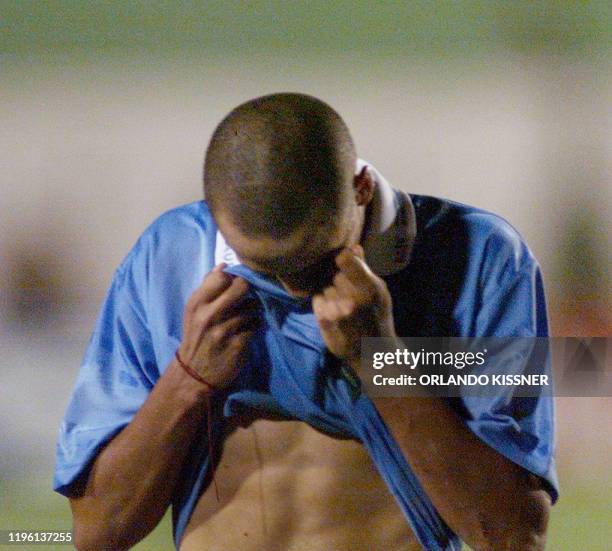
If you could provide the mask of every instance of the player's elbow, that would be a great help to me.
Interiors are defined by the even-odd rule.
[[[73,515],[73,541],[76,551],[92,551],[95,549],[104,549],[103,543],[107,538],[103,536],[99,527],[86,524]]]
[[[127,550],[137,542],[130,538],[129,540],[108,527],[103,527],[99,525],[89,525],[79,524],[76,520],[73,524],[74,545],[77,551],[122,551]]]
[[[120,551],[126,550],[138,542],[132,537],[130,537],[131,531],[121,529],[118,518],[112,519],[107,519],[101,513],[87,510],[82,503],[76,504],[76,500],[71,500],[73,516],[73,531],[74,545],[77,551],[103,551],[107,550]]]
[[[114,549],[119,550],[128,549],[127,545],[122,545],[112,536],[111,532],[100,524],[87,524],[75,518],[73,521],[73,527],[74,545],[77,551],[82,551],[107,550]]]
[[[77,551],[89,551],[98,548],[100,543],[104,538],[101,533],[102,523],[86,508],[86,498],[82,497],[72,497],[69,499],[72,512],[72,522],[73,542],[74,546]]]
[[[73,522],[73,538],[74,546],[77,551],[92,551],[98,548],[99,542],[98,536],[90,531],[86,530],[75,522]]]
[[[481,523],[480,545],[476,545],[474,549],[485,551],[541,551],[545,550],[546,534],[551,506],[550,496],[543,490],[529,492],[515,497],[508,506],[507,510],[498,512],[505,517],[506,521],[501,524],[497,518],[494,523]],[[491,525],[495,525],[497,529],[490,529]]]
[[[547,528],[552,504],[550,496],[544,489],[531,492],[521,500],[519,510],[517,515],[518,520],[514,528],[512,542],[508,549],[514,550],[535,551],[543,551],[545,547]]]

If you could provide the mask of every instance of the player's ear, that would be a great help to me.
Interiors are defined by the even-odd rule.
[[[354,187],[355,199],[358,206],[367,206],[373,197],[375,183],[371,173],[365,165],[360,172],[354,176],[353,187]]]

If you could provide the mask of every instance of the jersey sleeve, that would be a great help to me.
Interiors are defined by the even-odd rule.
[[[511,349],[531,347],[532,353],[522,355],[527,359],[512,364],[508,373],[521,374],[534,369],[540,374],[551,376],[551,358],[548,342],[534,337],[548,337],[548,324],[542,276],[538,263],[518,233],[508,224],[502,223],[489,234],[485,244],[480,268],[479,297],[475,322],[475,337],[521,337],[525,339],[508,341]],[[558,486],[554,458],[554,405],[551,390],[543,390],[539,395],[526,397],[514,395],[513,388],[500,386],[496,395],[484,397],[467,396],[462,398],[462,407],[467,411],[466,424],[479,438],[504,456],[542,479],[553,500],[558,498]]]
[[[548,337],[548,324],[542,276],[539,265],[530,250],[516,231],[507,224],[500,224],[489,235],[483,247],[480,271],[478,309],[476,319],[476,335],[491,337]]]
[[[102,306],[92,335],[86,350],[68,407],[60,427],[56,451],[56,466],[53,485],[55,490],[66,496],[73,495],[77,481],[87,474],[95,458],[104,446],[128,424],[146,399],[159,376],[148,330],[145,304],[147,271],[146,258],[140,241],[116,271]]]

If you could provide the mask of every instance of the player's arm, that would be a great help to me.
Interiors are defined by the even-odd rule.
[[[539,479],[504,457],[476,437],[443,399],[433,397],[373,398],[374,404],[395,438],[411,467],[434,505],[447,524],[466,542],[476,550],[505,550],[538,551],[544,549],[546,529],[551,502],[549,495],[540,485]],[[353,251],[344,250],[336,259],[339,270],[331,286],[313,299],[313,307],[320,324],[323,336],[330,351],[358,369],[359,358],[354,351],[359,350],[361,335],[396,338],[393,325],[391,299],[383,281],[371,272],[363,260],[363,251],[357,246]],[[404,347],[399,341],[398,348]]]
[[[100,452],[78,494],[70,498],[76,546],[79,550],[127,549],[147,535],[162,518],[171,500],[182,467],[193,439],[205,422],[207,387],[187,374],[174,360],[160,378],[151,393],[130,423]],[[183,323],[183,338],[179,353],[183,362],[187,363],[212,385],[222,389],[231,382],[239,370],[247,343],[256,323],[255,310],[243,301],[248,285],[244,280],[223,273],[220,265],[208,275],[186,305]]]
[[[373,401],[438,512],[455,532],[475,550],[493,550],[540,551],[544,549],[551,498],[543,488],[538,478],[507,459],[476,437],[442,399],[421,397],[378,398]]]

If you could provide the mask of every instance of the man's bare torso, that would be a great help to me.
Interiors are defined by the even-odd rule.
[[[363,446],[353,440],[338,440],[325,435],[300,422],[259,420],[244,428],[238,427],[227,437],[216,475],[222,502],[216,502],[214,489],[211,485],[199,500],[183,537],[180,551],[349,551],[408,551],[421,549],[394,499],[381,479]]]

